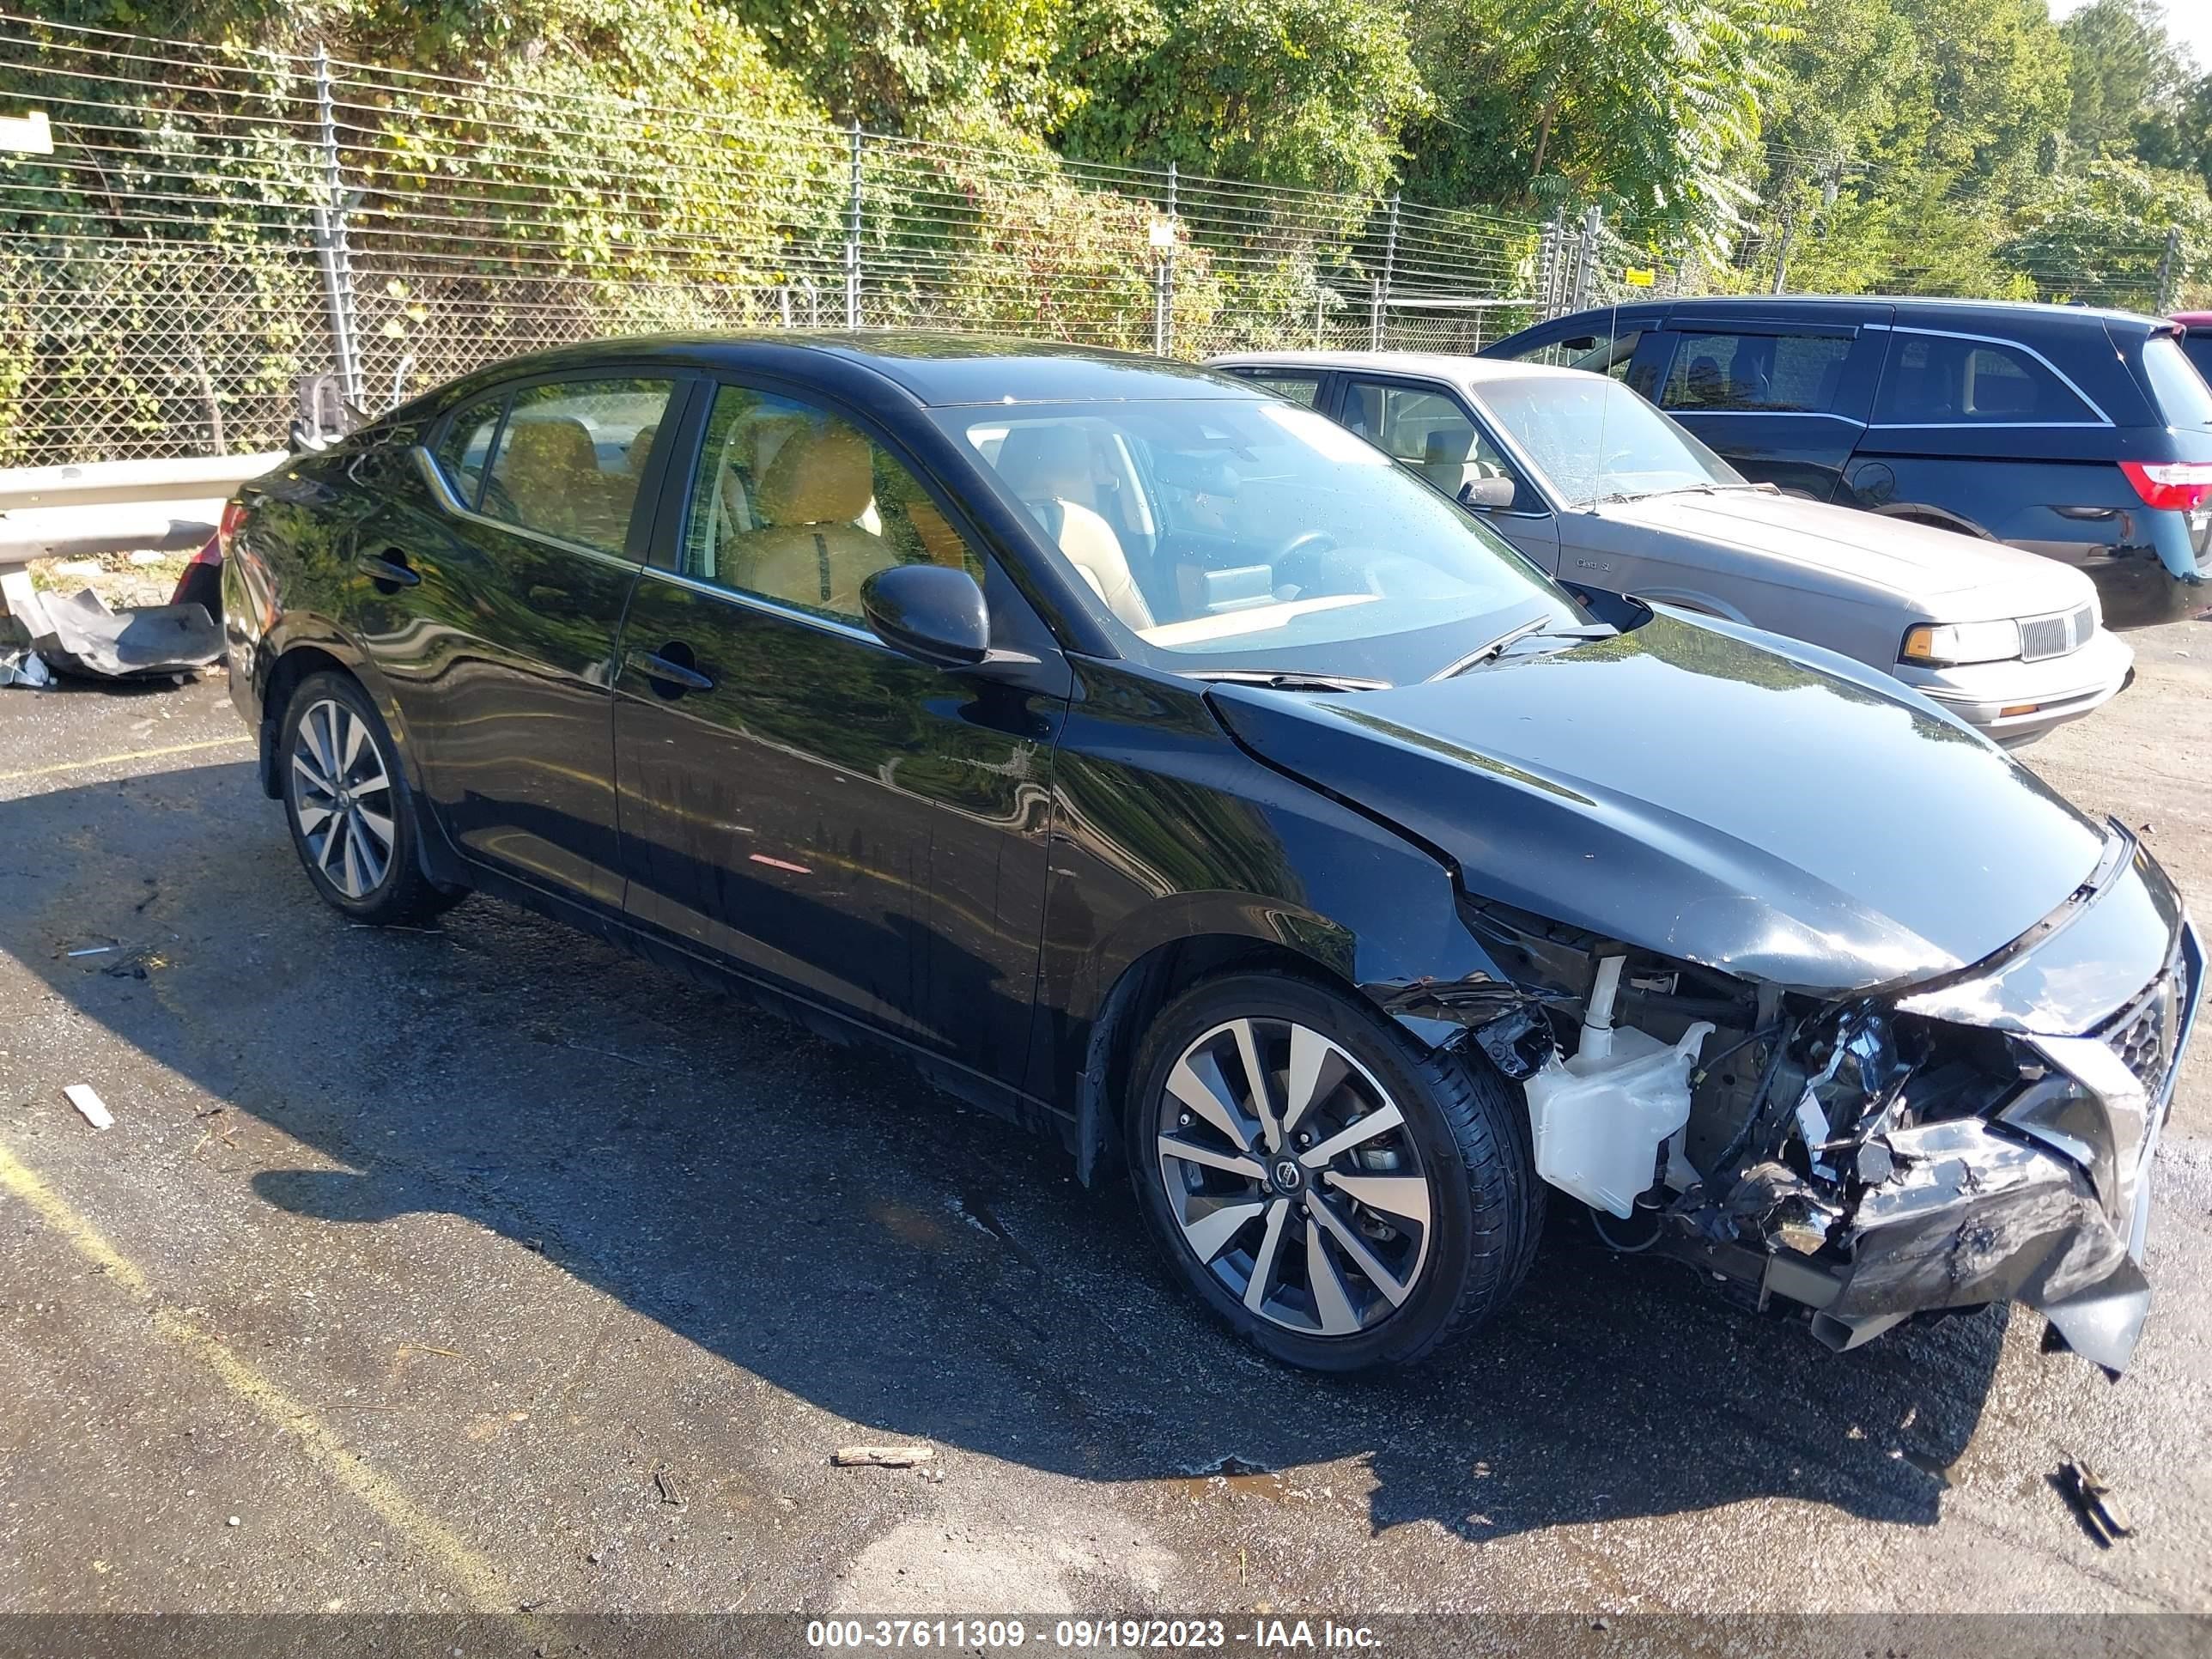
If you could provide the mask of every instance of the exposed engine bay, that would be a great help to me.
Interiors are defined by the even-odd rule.
[[[2202,946],[2176,910],[2165,968],[2120,1006],[2081,1024],[2079,1011],[2013,1007],[2021,957],[2050,943],[2075,917],[2061,914],[1989,962],[1940,982],[1823,1000],[1492,909],[1479,920],[1498,958],[1567,991],[1529,998],[1476,1024],[1473,1040],[1525,1091],[1539,1176],[1589,1206],[1597,1235],[1613,1249],[1687,1259],[1760,1310],[1780,1299],[1810,1310],[1813,1333],[1834,1349],[1852,1348],[1911,1317],[2018,1299],[2045,1314],[2063,1343],[2117,1375],[2131,1352],[2150,1298],[2139,1264],[2148,1210],[2148,1170],[2203,981]],[[2118,878],[2131,843],[2118,831],[2115,855],[2076,898],[2083,908]]]

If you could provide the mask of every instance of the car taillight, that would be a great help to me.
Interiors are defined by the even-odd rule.
[[[225,503],[220,518],[216,541],[219,557],[227,557],[233,538],[242,526],[247,516],[247,508],[242,501],[233,500]]]
[[[2212,462],[2143,463],[2123,460],[2118,465],[2145,503],[2154,508],[2194,510],[2212,498]]]

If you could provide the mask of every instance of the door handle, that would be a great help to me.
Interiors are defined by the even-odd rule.
[[[631,653],[630,662],[646,677],[654,682],[663,696],[672,697],[689,690],[708,691],[714,689],[715,681],[693,665],[696,660],[690,648],[680,642],[670,642],[657,653],[640,652]]]
[[[407,563],[404,554],[395,549],[380,555],[361,555],[356,562],[381,590],[390,593],[401,587],[417,586],[422,579]]]

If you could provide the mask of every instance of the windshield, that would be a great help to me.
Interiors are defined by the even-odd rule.
[[[2212,390],[2174,337],[2160,336],[2147,340],[2142,349],[2143,365],[2156,396],[2160,415],[2168,427],[2212,427]]]
[[[1447,498],[1353,434],[1312,411],[1272,398],[941,410],[935,417],[981,461],[993,483],[1023,510],[1109,615],[1127,655],[1188,672],[1217,670],[1355,677],[1395,684],[1428,677],[1504,630],[1531,622],[1570,628],[1588,618],[1547,577]]]
[[[1479,388],[1483,402],[1566,503],[1582,507],[1597,501],[1704,487],[1747,487],[1734,469],[1641,396],[1611,379],[1580,374],[1534,376],[1485,383]]]

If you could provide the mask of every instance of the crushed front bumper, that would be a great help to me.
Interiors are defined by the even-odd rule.
[[[1888,1175],[1865,1186],[1841,1236],[1843,1261],[1814,1261],[1778,1253],[1768,1263],[1763,1291],[1814,1306],[1815,1333],[1834,1347],[1852,1347],[1914,1314],[2016,1300],[2044,1314],[2067,1346],[2117,1376],[2130,1358],[2149,1307],[2150,1290],[2142,1268],[2150,1210],[2152,1164],[2205,988],[2205,946],[2162,872],[2130,843],[2119,877],[2062,932],[1983,974],[1900,1004],[2003,1030],[2026,1062],[2021,1089],[1991,1116],[1944,1119],[1888,1132],[1875,1140]],[[2135,994],[2085,1022],[2057,988],[2094,986],[2097,975],[2129,972],[2154,922],[2164,962]]]

